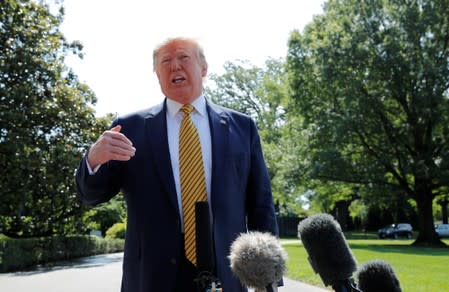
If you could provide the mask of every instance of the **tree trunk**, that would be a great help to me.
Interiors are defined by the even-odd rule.
[[[416,200],[418,209],[419,223],[418,229],[419,233],[417,238],[413,245],[416,246],[446,246],[438,237],[435,231],[433,219],[432,207],[432,203],[433,197],[430,188],[426,187],[425,183],[422,183],[422,185],[417,184],[416,187],[417,192],[416,196]]]
[[[349,211],[348,209],[351,202],[352,201],[342,201],[344,200],[336,202],[335,213],[335,217],[337,221],[340,225],[342,229],[342,231],[347,231],[348,229],[348,225]]]
[[[446,200],[444,200],[440,202],[441,209],[442,221],[443,224],[448,224],[448,204],[449,202]]]

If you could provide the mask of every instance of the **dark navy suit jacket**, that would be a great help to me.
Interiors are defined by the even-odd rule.
[[[77,172],[76,179],[79,195],[83,202],[94,205],[107,201],[121,190],[124,194],[127,202],[128,215],[123,268],[122,292],[131,292],[174,291],[175,280],[181,253],[180,248],[182,241],[179,210],[168,144],[165,101],[159,105],[115,120],[113,125],[120,124],[122,128],[121,132],[131,140],[136,150],[135,156],[128,162],[111,161],[101,166],[96,175],[89,175],[86,164],[86,157],[83,158]],[[255,124],[248,116],[207,102],[207,107],[210,124],[212,153],[212,172],[210,201],[213,217],[213,231],[217,274],[222,283],[223,291],[232,292],[246,291],[232,273],[228,257],[231,244],[240,233],[250,230],[267,231],[278,235],[269,177],[263,157],[259,136]]]

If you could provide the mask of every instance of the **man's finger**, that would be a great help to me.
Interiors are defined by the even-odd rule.
[[[127,153],[126,151],[124,152],[119,152],[111,153],[111,160],[126,161],[130,160],[134,155],[134,153]]]
[[[121,130],[121,125],[116,125],[115,127],[111,128],[111,131],[118,132],[122,131]]]
[[[130,144],[126,143],[123,141],[116,140],[112,140],[110,145],[108,145],[112,148],[110,148],[111,152],[122,153],[126,153],[130,155],[130,156],[134,156],[136,149]]]
[[[114,153],[112,155],[111,153],[110,160],[121,161],[127,161],[131,159],[133,157],[129,155],[124,154]]]
[[[123,141],[128,144],[131,145],[132,145],[132,141],[129,140],[124,134],[120,133],[122,126],[120,125],[116,125],[116,126],[110,129],[109,132],[119,133],[120,134],[115,134],[111,135],[112,140],[113,139],[117,139]]]
[[[111,139],[111,143],[113,141],[118,142],[122,142],[126,144],[131,146],[133,145],[132,141],[127,138],[126,136],[121,133],[113,132],[116,134],[111,134],[109,138]]]

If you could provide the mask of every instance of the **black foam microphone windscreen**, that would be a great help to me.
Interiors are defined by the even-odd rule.
[[[202,202],[195,202],[195,213],[196,235],[196,249],[197,267],[198,271],[206,271],[214,273],[215,265],[215,258],[213,250],[213,240],[212,235],[210,215],[208,201]]]
[[[380,291],[385,292],[402,292],[399,281],[392,267],[387,262],[380,260],[373,260],[368,262],[361,266],[357,272],[358,283],[358,287],[364,292],[376,292]]]
[[[329,214],[318,214],[309,217],[302,221],[299,226],[300,239],[309,256],[309,261],[314,271],[319,274],[323,282],[327,286],[335,286],[344,281],[351,278],[353,273],[357,268],[356,261],[347,243],[339,223]]]
[[[229,257],[232,271],[245,287],[253,288],[265,291],[266,287],[271,287],[271,284],[278,282],[282,277],[286,269],[287,254],[276,237],[269,233],[255,232],[243,233],[232,243]]]

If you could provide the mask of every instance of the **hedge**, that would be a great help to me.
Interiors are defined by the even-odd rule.
[[[124,239],[125,237],[126,231],[126,227],[125,223],[115,223],[114,225],[109,228],[106,232],[106,234],[105,238],[119,238]]]
[[[70,259],[86,256],[123,251],[124,245],[124,240],[120,239],[105,239],[94,236],[84,235],[55,236],[51,237],[27,238],[10,238],[0,235],[0,272],[10,272],[41,264]]]

